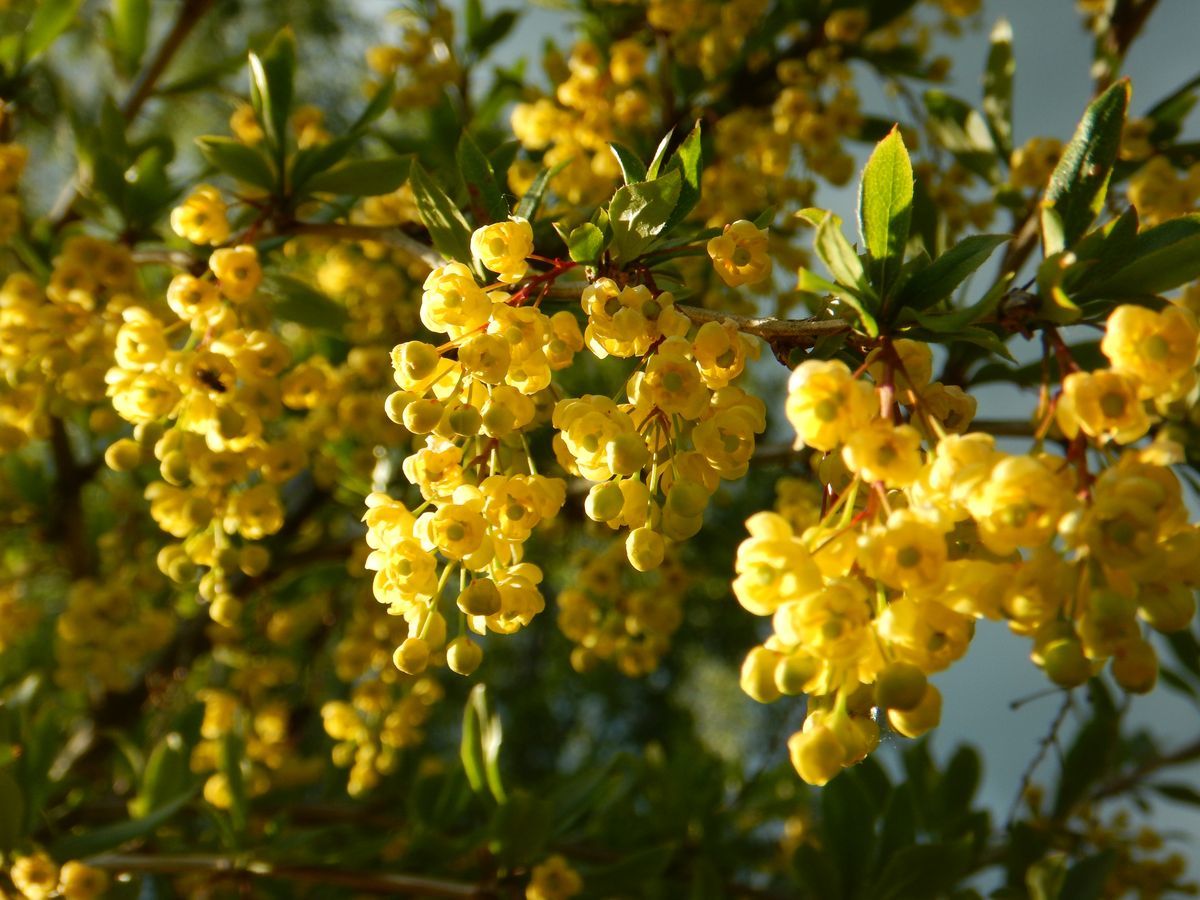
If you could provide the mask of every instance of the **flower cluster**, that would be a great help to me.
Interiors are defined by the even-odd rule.
[[[811,500],[790,503],[791,521],[776,513],[758,513],[746,523],[751,537],[739,547],[734,593],[747,611],[772,618],[773,635],[746,657],[741,680],[747,693],[766,703],[784,694],[809,694],[808,717],[789,743],[794,764],[805,781],[821,785],[868,754],[879,740],[880,715],[899,734],[915,737],[939,723],[942,696],[927,679],[965,655],[978,619],[1002,620],[1032,642],[1031,657],[1055,684],[1068,688],[1082,683],[1108,661],[1115,681],[1132,693],[1148,692],[1158,676],[1155,652],[1138,621],[1164,633],[1187,627],[1196,611],[1192,588],[1200,583],[1195,558],[1200,529],[1188,523],[1179,482],[1164,462],[1162,446],[1121,451],[1097,474],[1088,470],[1087,443],[1125,445],[1145,436],[1154,417],[1149,404],[1166,404],[1191,390],[1195,381],[1198,330],[1189,313],[1173,305],[1161,311],[1122,305],[1111,314],[1102,348],[1113,368],[1065,376],[1054,413],[1069,443],[1066,458],[1038,449],[1022,456],[1003,452],[988,433],[962,434],[974,413],[973,399],[931,381],[929,347],[906,340],[888,342],[863,365],[869,382],[838,361],[805,361],[792,372],[786,410],[801,445],[816,451],[824,498],[816,513]]]
[[[511,633],[528,624],[545,606],[539,587],[543,572],[523,558],[523,546],[539,523],[557,513],[566,498],[563,480],[537,474],[523,432],[551,405],[551,373],[568,365],[584,342],[575,317],[564,311],[549,317],[539,310],[535,293],[567,267],[556,264],[550,273],[525,277],[532,248],[531,226],[522,219],[479,228],[471,240],[483,265],[499,274],[500,281],[489,289],[481,288],[470,268],[458,262],[436,268],[425,281],[420,314],[424,327],[449,339],[440,346],[417,340],[398,345],[391,356],[398,390],[387,399],[387,414],[424,442],[403,464],[404,475],[419,488],[425,502],[414,512],[381,492],[369,496],[366,516],[376,599],[409,622],[409,635],[396,651],[395,662],[405,672],[418,675],[433,659],[464,675],[478,667],[483,651],[463,632],[446,645],[447,620],[439,608],[442,591],[454,572],[459,572],[457,607],[471,631]],[[502,289],[526,281],[513,292]]]
[[[653,574],[630,573],[623,547],[616,541],[600,551],[580,550],[574,561],[571,585],[559,591],[556,598],[559,628],[576,645],[571,654],[571,665],[578,671],[587,671],[602,661],[613,660],[623,673],[632,677],[642,676],[656,669],[683,617],[683,595],[687,582],[686,571],[674,554],[668,555],[661,567]]]

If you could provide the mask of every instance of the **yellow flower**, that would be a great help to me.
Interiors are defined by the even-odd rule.
[[[738,547],[735,568],[737,575],[733,583],[734,595],[742,606],[755,615],[770,615],[783,603],[797,600],[820,589],[823,580],[812,556],[784,518],[775,513],[761,512],[752,515],[745,525],[751,536]]]
[[[43,852],[38,852],[28,856],[16,857],[8,874],[14,886],[27,900],[42,900],[51,896],[57,888],[59,879],[59,870],[51,858]]]
[[[209,258],[209,267],[216,276],[222,293],[229,299],[236,302],[248,300],[255,293],[262,278],[262,272],[255,247],[248,245],[242,245],[237,247],[217,249]]]
[[[571,867],[563,856],[555,854],[533,868],[531,880],[525,891],[526,900],[568,900],[583,890],[583,881],[577,872]]]
[[[1065,462],[1059,470],[1052,469],[1043,459],[1022,455],[1003,458],[993,466],[986,480],[979,483],[968,499],[967,507],[977,524],[981,538],[989,550],[1000,555],[1010,554],[1018,547],[1035,547],[1044,544],[1054,536],[1061,518],[1074,504],[1074,498],[1066,481],[1070,473],[1065,471]]]
[[[528,268],[527,259],[533,250],[533,233],[529,222],[521,217],[511,217],[509,221],[490,224],[477,229],[471,236],[471,253],[488,269],[496,273],[499,281],[508,284],[515,284],[524,277]]]
[[[910,596],[903,596],[889,604],[877,623],[876,629],[880,637],[891,644],[897,658],[911,663],[928,673],[941,671],[965,654],[974,631],[974,621],[932,599],[917,600]]]
[[[1109,316],[1101,348],[1110,361],[1114,370],[1137,381],[1140,396],[1144,398],[1160,397],[1172,399],[1186,394],[1194,384],[1198,337],[1200,336],[1195,317],[1187,309],[1172,305],[1157,311],[1134,305],[1119,305]]]
[[[181,237],[196,244],[221,244],[228,239],[230,232],[226,205],[216,189],[207,185],[201,185],[195,189],[182,205],[173,209],[170,218],[172,230]]]
[[[484,290],[478,286],[469,268],[462,263],[452,262],[432,270],[424,282],[420,313],[421,320],[427,329],[436,333],[447,333],[453,339],[458,339],[467,333],[483,327],[487,323],[492,306],[492,301]]]
[[[109,878],[106,872],[72,859],[63,865],[60,875],[60,890],[65,900],[90,900],[103,895],[108,888]]]
[[[911,510],[897,510],[889,516],[886,527],[876,529],[862,539],[858,560],[867,573],[890,587],[926,597],[940,588],[946,576],[947,546],[944,530]]]
[[[1065,377],[1056,411],[1056,419],[1064,434],[1072,438],[1082,430],[1088,436],[1104,441],[1112,440],[1118,443],[1129,444],[1144,436],[1150,428],[1151,420],[1141,399],[1138,382],[1129,376],[1110,370],[1102,370],[1090,373],[1074,372]]]
[[[694,341],[693,355],[706,385],[715,390],[724,387],[740,375],[744,368],[748,354],[757,356],[758,345],[753,343],[739,331],[733,322],[727,320],[720,322],[710,321],[701,326]]]
[[[726,226],[722,235],[712,238],[707,245],[707,250],[717,273],[727,285],[733,287],[760,282],[770,275],[772,263],[767,251],[768,235],[766,229],[760,229],[748,220],[739,220]]]
[[[850,434],[842,454],[847,467],[869,482],[881,481],[888,487],[901,488],[912,484],[921,474],[922,462],[920,449],[921,435],[916,429],[908,425],[894,425],[885,419],[878,419]]]
[[[824,724],[812,726],[806,721],[804,730],[795,733],[788,740],[789,753],[793,765],[799,775],[806,783],[816,786],[823,786],[840,772],[846,759],[846,751],[832,730]]]
[[[785,603],[774,612],[773,625],[777,636],[788,646],[797,646],[813,656],[832,663],[873,662],[878,656],[878,648],[871,628],[872,606],[865,587],[858,579],[839,578],[828,581],[821,588],[797,601]]]
[[[877,415],[878,406],[871,385],[855,379],[846,364],[837,360],[806,360],[796,367],[789,379],[785,411],[788,419],[797,432],[797,447],[807,446],[826,452],[834,450]]]

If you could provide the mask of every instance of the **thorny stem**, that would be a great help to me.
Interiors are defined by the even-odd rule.
[[[1066,691],[1061,705],[1052,722],[1048,731],[1041,739],[1035,755],[1023,773],[1006,821],[1006,830],[1011,830],[1016,820],[1021,803],[1029,788],[1035,773],[1052,746],[1056,744],[1059,731],[1065,721],[1067,714],[1073,705],[1072,692]]]

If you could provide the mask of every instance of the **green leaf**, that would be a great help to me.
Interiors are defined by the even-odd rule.
[[[798,290],[820,295],[831,294],[849,306],[857,313],[864,332],[871,337],[876,337],[879,333],[877,321],[869,308],[869,303],[857,293],[848,287],[830,282],[807,269],[801,268],[798,274]]]
[[[996,146],[1005,159],[1012,154],[1012,120],[1013,116],[1012,97],[1015,62],[1013,52],[1013,35],[1011,26],[1006,19],[1001,18],[994,24],[990,37],[990,47],[983,78],[983,110],[987,125]]]
[[[156,744],[147,760],[141,779],[139,794],[130,805],[130,813],[136,817],[143,817],[155,811],[187,791],[192,780],[187,750],[181,736],[174,732],[167,735]]]
[[[590,223],[584,223],[571,231],[567,239],[567,243],[571,259],[577,263],[590,264],[596,262],[599,258],[604,248],[605,241],[603,232],[596,226]]]
[[[827,212],[817,226],[814,245],[818,255],[826,265],[837,282],[860,291],[867,287],[865,270],[861,259],[844,235],[842,219],[831,212]]]
[[[647,168],[633,151],[617,142],[610,142],[609,146],[620,166],[625,184],[647,181]]]
[[[967,871],[969,856],[966,848],[960,845],[931,844],[910,846],[901,849],[889,858],[873,882],[866,895],[877,900],[919,900],[942,895],[956,884]]]
[[[350,131],[352,135],[359,136],[365,131],[367,127],[377,120],[390,108],[395,91],[394,76],[378,88],[351,127]]]
[[[1129,79],[1123,79],[1112,86],[1090,104],[1050,178],[1042,203],[1043,215],[1043,243],[1046,256],[1071,247],[1084,235],[1102,207],[1113,166],[1117,159],[1121,135],[1131,91]],[[1058,222],[1047,222],[1047,212],[1057,213]]]
[[[651,180],[657,178],[666,160],[666,155],[670,145],[674,131],[673,127],[661,140],[658,146],[650,164],[647,169],[646,177]]]
[[[969,104],[940,90],[929,90],[923,97],[925,107],[929,115],[928,128],[934,141],[949,151],[966,168],[993,184],[999,181],[998,153],[987,122],[983,116]]]
[[[1130,261],[1114,274],[1096,284],[1090,284],[1082,294],[1089,297],[1118,298],[1144,296],[1163,293],[1188,282],[1200,276],[1200,214],[1193,213],[1140,232],[1133,242]]]
[[[447,258],[471,265],[472,261],[470,247],[471,229],[459,210],[442,188],[431,179],[420,164],[414,160],[411,170],[410,180],[420,215],[429,231],[434,246]]]
[[[471,208],[480,224],[504,221],[509,215],[508,205],[488,159],[480,150],[468,132],[464,131],[458,145],[457,158],[458,166],[464,180]]]
[[[936,304],[951,296],[955,289],[984,263],[998,247],[1008,242],[1012,236],[997,234],[970,235],[940,256],[927,267],[913,275],[903,286],[897,298],[898,305],[905,308],[924,309]]]
[[[351,134],[336,138],[326,143],[298,150],[291,159],[288,183],[291,193],[302,194],[307,191],[310,180],[317,175],[331,169],[345,157],[359,139]]]
[[[480,709],[481,703],[476,701],[476,692],[482,693],[485,689],[484,685],[478,683],[472,690],[468,701],[465,705],[460,744],[460,758],[470,786],[476,794],[483,794],[486,788],[482,742],[481,739],[482,725]]]
[[[196,792],[192,789],[170,800],[145,817],[121,822],[75,835],[68,835],[52,844],[51,853],[57,859],[80,859],[118,847],[130,841],[147,836],[166,823],[192,800]]]
[[[276,175],[270,162],[262,152],[231,137],[215,136],[204,136],[196,139],[197,146],[207,161],[217,169],[241,181],[270,191],[276,187]]]
[[[1151,785],[1152,789],[1164,797],[1179,803],[1194,806],[1200,806],[1200,790],[1186,783],[1161,783]]]
[[[1057,817],[1066,816],[1085,795],[1091,786],[1108,772],[1114,760],[1118,743],[1119,727],[1115,713],[1110,709],[1111,700],[1106,703],[1094,703],[1093,716],[1080,728],[1064,758],[1052,813]],[[1096,678],[1090,683],[1094,697],[1100,696]]]
[[[123,72],[130,73],[136,71],[146,48],[150,13],[150,0],[112,0],[111,20],[113,44]]]
[[[406,156],[393,156],[377,159],[347,161],[334,168],[318,173],[308,180],[305,186],[305,193],[327,193],[359,196],[376,196],[393,192],[408,180],[412,159]]]
[[[1024,878],[1031,900],[1057,900],[1061,896],[1062,884],[1066,874],[1066,856],[1057,853],[1046,857],[1029,867]]]
[[[911,162],[897,126],[873,151],[864,170],[859,190],[859,223],[861,236],[871,262],[873,282],[880,296],[886,297],[890,282],[898,273],[902,263],[911,220],[914,178]]]
[[[38,0],[24,35],[24,56],[26,62],[32,62],[52,45],[70,26],[83,0]]]
[[[477,684],[470,693],[464,714],[460,755],[468,781],[475,792],[482,795],[485,787],[499,805],[503,806],[507,798],[499,768],[499,753],[503,738],[501,724],[498,716],[492,714],[489,709],[485,685]]]
[[[1110,873],[1116,861],[1116,854],[1112,851],[1105,851],[1084,859],[1069,868],[1063,881],[1059,897],[1063,900],[1098,900],[1105,895],[1105,887]]]
[[[679,199],[663,231],[670,232],[687,217],[700,200],[703,165],[700,121],[697,121],[691,132],[680,145],[668,164],[668,171],[678,171],[681,177]],[[768,227],[755,222],[758,227]]]
[[[279,273],[273,273],[264,282],[264,289],[277,298],[273,307],[276,317],[299,324],[309,328],[337,333],[344,328],[349,317],[345,308],[300,279]]]
[[[541,169],[538,174],[517,205],[514,215],[532,221],[535,216],[552,179],[573,161],[569,158],[552,167]]]
[[[281,30],[271,42],[261,56],[251,53],[249,57],[251,74],[251,101],[261,121],[268,138],[276,149],[280,150],[286,145],[287,127],[293,101],[296,57],[295,33],[288,27]]]
[[[679,171],[671,171],[654,181],[633,183],[618,189],[609,205],[608,212],[613,234],[613,251],[622,262],[629,262],[650,248],[664,229],[679,199],[682,179]]]
[[[23,793],[19,784],[7,768],[0,768],[0,854],[6,854],[14,848],[24,833],[25,804]]]
[[[483,57],[494,46],[508,35],[518,20],[518,13],[510,8],[501,10],[491,17],[484,17],[481,0],[468,0],[464,8],[464,16],[468,46],[477,58]]]

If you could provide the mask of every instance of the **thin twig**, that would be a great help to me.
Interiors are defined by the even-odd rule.
[[[1023,773],[1006,821],[1006,830],[1011,830],[1015,822],[1021,803],[1029,788],[1035,773],[1052,746],[1056,745],[1059,730],[1073,704],[1071,691],[1064,693],[1064,699],[1047,732],[1040,740],[1037,752]]]
[[[363,891],[384,894],[402,894],[446,898],[483,898],[496,896],[494,892],[478,885],[435,878],[385,873],[371,873],[317,866],[298,866],[215,855],[102,854],[85,860],[89,866],[121,873],[133,872],[177,874],[208,874],[219,877],[251,876],[317,884],[340,885]]]
[[[1100,786],[1090,797],[1093,801],[1123,794],[1135,787],[1144,779],[1163,768],[1193,762],[1200,759],[1200,738],[1170,753],[1156,756],[1144,762],[1126,774],[1111,780]]]

